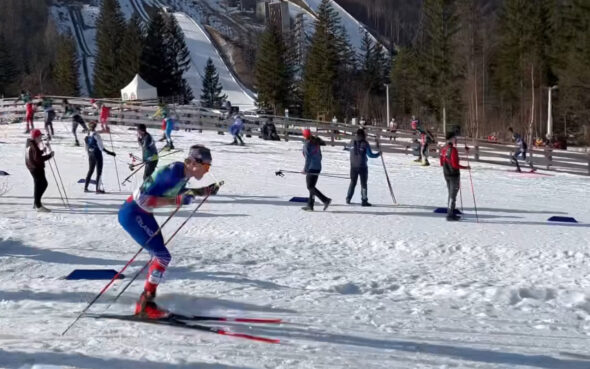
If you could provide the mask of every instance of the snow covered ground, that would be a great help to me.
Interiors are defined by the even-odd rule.
[[[88,163],[83,148],[73,147],[71,136],[61,122],[54,122],[58,137],[53,145],[72,209],[63,209],[50,169],[46,169],[50,186],[43,201],[54,212],[38,215],[32,208],[32,180],[24,165],[23,125],[0,126],[0,168],[11,174],[0,179],[10,190],[0,198],[0,368],[39,368],[43,365],[82,368],[205,368],[209,369],[266,368],[590,368],[590,259],[589,240],[590,206],[588,178],[561,174],[553,176],[517,175],[498,167],[474,164],[473,175],[480,221],[476,224],[468,173],[464,173],[463,201],[467,215],[464,221],[451,224],[431,210],[446,203],[446,189],[439,166],[415,167],[410,156],[389,154],[385,158],[400,206],[391,205],[380,160],[370,160],[369,199],[376,205],[371,208],[343,204],[348,180],[321,177],[318,187],[335,202],[326,212],[306,213],[288,199],[306,195],[303,175],[274,176],[277,169],[300,170],[303,165],[299,142],[267,142],[251,137],[245,147],[226,146],[231,138],[211,133],[175,132],[176,146],[185,149],[197,142],[212,148],[214,166],[202,182],[226,181],[218,196],[208,201],[170,244],[173,259],[158,299],[161,304],[181,312],[284,318],[288,323],[271,327],[231,327],[235,330],[282,339],[279,345],[264,344],[177,328],[108,320],[83,319],[65,336],[59,335],[106,281],[68,281],[61,278],[75,269],[121,268],[139,248],[117,223],[117,210],[138,182],[118,189],[112,158],[105,156],[104,182],[108,195],[85,194],[77,180],[84,177]],[[129,173],[125,164],[128,152],[138,153],[135,137],[126,127],[114,127],[113,140],[121,178]],[[346,174],[349,156],[338,148],[324,148],[324,172]],[[129,314],[144,282],[137,281],[108,312]],[[184,207],[163,231],[167,238],[192,210],[195,205]],[[549,215],[575,216],[581,224],[547,224]],[[126,280],[122,280],[91,311],[101,313]],[[145,263],[148,255],[141,255],[128,275]],[[160,223],[169,212],[160,211]]]
[[[241,111],[251,110],[255,109],[255,100],[252,93],[248,91],[236,80],[204,30],[198,23],[184,13],[176,12],[174,15],[184,33],[186,43],[191,55],[191,68],[185,73],[185,77],[192,89],[195,96],[199,97],[202,87],[202,79],[204,75],[204,70],[208,59],[211,58],[219,74],[219,80],[223,88],[223,93],[227,95],[227,100],[229,100],[233,106],[239,106]]]

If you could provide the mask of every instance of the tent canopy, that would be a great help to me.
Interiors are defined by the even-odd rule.
[[[136,74],[132,81],[128,84],[125,88],[121,89],[121,96],[123,101],[132,100],[140,100],[157,99],[157,89],[146,82],[137,74]]]

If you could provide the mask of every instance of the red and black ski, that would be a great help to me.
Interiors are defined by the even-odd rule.
[[[85,316],[98,319],[102,318],[144,323],[177,327],[190,329],[217,334],[222,335],[239,338],[274,344],[280,343],[279,339],[270,338],[231,331],[224,328],[210,326],[190,323],[192,321],[211,321],[234,322],[250,323],[271,324],[277,324],[281,322],[280,319],[259,319],[219,317],[191,316],[172,313],[166,317],[158,319],[149,319],[134,315],[100,314],[86,314]]]

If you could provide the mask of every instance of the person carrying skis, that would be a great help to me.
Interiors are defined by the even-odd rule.
[[[71,114],[72,118],[72,132],[74,136],[75,140],[75,146],[80,146],[77,135],[77,130],[79,124],[83,127],[82,133],[86,133],[88,130],[86,124],[80,114],[80,109],[77,107],[69,103],[67,99],[63,99],[62,103],[64,107],[65,114]]]
[[[138,142],[142,149],[142,158],[144,165],[144,172],[143,179],[144,181],[152,175],[156,168],[158,163],[158,153],[156,145],[151,135],[147,132],[147,128],[145,124],[139,124],[137,127],[137,132]]]
[[[460,189],[460,169],[470,169],[470,167],[460,165],[459,160],[459,156],[457,148],[455,147],[456,143],[455,132],[449,132],[446,136],[447,144],[441,149],[440,160],[440,164],[443,168],[444,177],[447,184],[448,194],[448,200],[447,221],[457,221],[461,218],[455,214],[456,203],[456,199],[458,192]]]
[[[237,145],[239,140],[241,146],[244,146],[244,142],[241,136],[241,132],[242,132],[244,128],[244,124],[242,119],[240,115],[236,115],[234,118],[234,123],[230,126],[230,130],[229,130],[232,135],[234,140],[231,144],[232,145]]]
[[[45,113],[45,129],[47,136],[47,140],[51,140],[54,135],[53,121],[56,115],[53,107],[53,103],[52,99],[46,96],[42,96],[42,100],[39,104],[43,109]]]
[[[361,197],[362,201],[361,205],[365,207],[373,206],[368,201],[368,191],[367,187],[368,177],[368,165],[367,167],[368,158],[376,158],[380,157],[381,153],[373,153],[369,144],[366,139],[366,132],[362,129],[357,129],[356,136],[345,149],[350,151],[350,183],[345,203],[350,204],[355,191],[355,189],[359,176],[361,181]]]
[[[42,132],[38,129],[33,129],[31,132],[31,137],[27,140],[26,144],[25,163],[33,178],[34,182],[34,208],[39,212],[50,212],[50,210],[43,206],[41,202],[41,198],[48,186],[48,183],[45,174],[45,161],[49,160],[54,156],[54,152],[52,151],[44,155],[39,146],[42,141]]]
[[[25,90],[21,90],[21,94],[14,104],[16,106],[17,102],[22,100],[25,105],[26,110],[26,114],[25,118],[26,122],[26,131],[23,133],[30,133],[34,128],[34,110],[35,110],[30,92]]]
[[[314,211],[315,198],[316,196],[321,200],[324,205],[324,211],[328,208],[332,200],[320,192],[316,187],[322,167],[321,164],[322,159],[321,146],[325,146],[325,142],[318,137],[312,135],[310,129],[305,129],[301,132],[305,140],[303,147],[303,155],[305,159],[305,164],[302,173],[306,174],[306,182],[309,195],[307,206],[301,208],[305,211]]]
[[[521,135],[517,133],[515,133],[512,127],[509,127],[508,130],[510,132],[512,140],[517,146],[517,147],[514,153],[511,157],[511,163],[515,163],[516,167],[517,167],[516,171],[521,173],[521,169],[518,160],[519,158],[523,160],[528,163],[531,169],[531,172],[534,172],[535,170],[531,159],[526,156],[528,146]]]
[[[88,154],[89,166],[85,181],[84,192],[89,192],[88,186],[96,167],[96,194],[105,194],[105,190],[100,188],[100,182],[103,166],[103,158],[102,153],[103,151],[109,155],[115,157],[116,153],[109,151],[104,147],[102,139],[100,135],[96,130],[97,123],[94,121],[89,122],[89,133],[85,138],[86,149]]]
[[[429,166],[430,164],[428,160],[428,153],[429,155],[428,149],[430,144],[435,142],[434,138],[431,132],[423,128],[419,120],[414,118],[411,122],[411,126],[413,130],[419,133],[420,139],[420,157],[414,161],[417,162],[421,162],[423,166]]]
[[[167,206],[180,206],[192,203],[196,196],[215,195],[219,189],[219,184],[215,183],[205,187],[187,190],[186,186],[191,177],[200,180],[208,172],[212,161],[211,151],[203,145],[194,145],[190,148],[188,157],[182,162],[174,162],[158,170],[152,178],[148,178],[126,201],[119,210],[118,217],[119,222],[123,228],[138,244],[149,252],[152,258],[143,291],[135,307],[135,314],[142,317],[155,319],[165,316],[166,312],[160,309],[154,301],[157,288],[162,279],[164,273],[171,260],[171,256],[165,244],[157,222],[152,212],[155,208]]]

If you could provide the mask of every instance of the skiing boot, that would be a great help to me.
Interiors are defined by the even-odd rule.
[[[363,200],[361,204],[362,207],[370,207],[373,205],[366,200]]]
[[[451,215],[447,215],[446,220],[449,221],[458,221],[462,218],[460,216],[453,214],[449,214]]]
[[[90,192],[88,188],[86,187],[85,186],[84,191],[85,193],[89,193]]]
[[[42,213],[49,213],[52,211],[47,208],[43,206],[41,206],[36,208],[37,212]]]
[[[80,146],[80,144],[78,140],[76,140],[74,146]]]
[[[346,198],[346,204],[350,205],[351,203],[351,199],[350,198]]]
[[[313,207],[310,207],[309,205],[301,208],[303,209],[301,210],[312,212],[314,211]]]
[[[107,193],[102,189],[98,189],[97,187],[96,192],[96,194],[103,194]]]
[[[419,159],[415,159],[414,162],[418,163],[422,162],[422,159],[418,158]]]
[[[423,162],[422,160],[422,166],[430,166],[430,164],[428,160],[424,160]]]
[[[328,199],[324,204],[323,211],[326,211],[328,207],[329,207],[332,201],[332,199]]]
[[[135,315],[143,318],[150,319],[160,319],[165,317],[169,314],[166,310],[159,308],[153,300],[155,299],[155,292],[153,293],[144,290],[136,304],[135,311]]]

